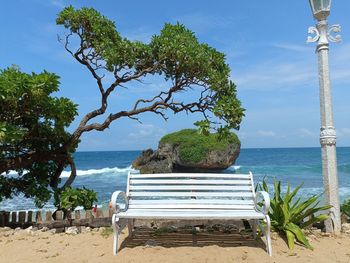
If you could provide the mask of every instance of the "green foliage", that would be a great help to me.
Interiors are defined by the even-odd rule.
[[[269,215],[271,220],[271,226],[277,231],[284,234],[286,237],[289,248],[294,249],[294,243],[297,241],[304,246],[312,250],[312,247],[302,231],[302,229],[306,228],[317,222],[321,222],[327,219],[329,215],[321,214],[316,214],[332,207],[328,205],[323,206],[319,206],[319,195],[315,195],[303,201],[300,197],[295,200],[294,199],[302,186],[302,184],[297,187],[292,191],[289,183],[286,192],[283,196],[281,190],[281,182],[274,180],[274,189],[273,198],[271,198]],[[269,193],[269,189],[265,180],[262,183],[258,188]]]
[[[112,227],[104,227],[106,228],[102,228],[104,229],[100,232],[102,237],[107,238],[108,238],[112,235],[113,235],[114,232]]]
[[[21,193],[26,197],[32,197],[40,208],[51,196],[49,185],[58,179],[55,173],[59,164],[66,165],[66,159],[75,151],[74,147],[65,150],[61,147],[69,138],[70,134],[65,130],[77,114],[77,106],[67,98],[59,98],[51,95],[59,90],[59,77],[55,74],[47,72],[28,74],[20,71],[18,67],[14,66],[0,71],[0,175],[0,201],[4,198],[10,198]],[[11,169],[16,171],[20,175],[14,176],[6,174]]]
[[[237,134],[231,133],[222,140],[218,140],[219,135],[215,133],[211,133],[207,135],[203,135],[198,133],[196,129],[186,129],[166,135],[160,140],[160,144],[170,144],[174,146],[179,146],[180,154],[180,158],[184,161],[191,163],[197,163],[205,157],[209,150],[221,150],[227,148],[228,145],[233,143],[240,145],[240,141],[236,135]]]
[[[172,24],[166,23],[158,35],[154,35],[149,43],[143,43],[139,41],[131,41],[121,36],[114,23],[93,8],[83,8],[79,9],[69,6],[59,13],[55,23],[62,25],[73,35],[77,37],[81,46],[77,48],[77,53],[73,53],[81,57],[79,62],[85,65],[89,64],[94,68],[96,64],[100,64],[115,75],[137,76],[140,72],[144,72],[135,79],[140,79],[150,75],[161,75],[166,80],[176,84],[177,88],[172,90],[170,94],[200,87],[204,88],[203,95],[207,96],[201,102],[201,112],[208,111],[222,122],[221,126],[231,129],[239,129],[244,113],[241,103],[236,95],[237,91],[234,83],[229,81],[230,69],[225,60],[224,54],[204,43],[200,43],[193,32],[180,23]],[[189,104],[193,109],[186,107],[181,108],[180,103],[173,106],[163,105],[163,109],[170,108],[176,113],[183,109],[192,113],[197,104]],[[84,51],[89,55],[82,56]],[[124,83],[122,76],[119,80]],[[89,60],[89,56],[94,58]]]
[[[198,121],[193,124],[198,127],[198,132],[201,136],[202,135],[208,136],[210,133],[210,122],[207,120],[201,120],[203,121]]]
[[[341,212],[349,217],[350,217],[350,199],[345,200],[342,204],[341,203],[340,210]]]
[[[85,210],[88,209],[92,209],[94,202],[97,202],[97,194],[95,191],[85,188],[86,187],[80,188],[75,188],[67,187],[60,191],[59,194],[59,204],[54,204],[61,209],[68,211],[72,211],[77,207],[82,205]]]

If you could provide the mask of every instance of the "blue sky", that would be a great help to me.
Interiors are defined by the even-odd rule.
[[[57,95],[69,97],[79,105],[79,113],[83,114],[99,106],[99,93],[93,79],[82,66],[72,59],[57,40],[57,34],[61,35],[65,32],[55,24],[56,15],[65,6],[71,4],[75,7],[89,6],[95,8],[115,22],[118,30],[123,36],[133,40],[149,41],[151,36],[158,33],[165,22],[181,22],[194,31],[199,40],[207,43],[226,54],[231,70],[231,79],[238,85],[238,95],[247,111],[238,134],[241,140],[243,148],[260,147],[300,147],[319,146],[319,103],[317,69],[317,63],[314,44],[306,44],[307,28],[314,24],[307,0],[289,1],[271,0],[231,1],[227,0],[207,1],[154,1],[118,1],[19,0],[15,1],[2,1],[1,15],[0,67],[4,68],[13,64],[19,65],[25,72],[39,72],[45,69],[61,76],[61,90]],[[156,146],[160,137],[169,132],[190,127],[201,116],[184,114],[177,116],[169,115],[169,121],[165,122],[157,116],[146,114],[141,117],[142,125],[132,120],[122,119],[114,122],[109,129],[102,132],[92,132],[83,136],[79,150],[137,150]],[[333,1],[329,23],[341,23],[343,43],[331,45],[331,74],[333,90],[335,125],[337,129],[339,146],[350,146],[350,140],[350,88],[350,22],[349,17],[350,1]],[[158,79],[149,79],[144,87],[135,86],[111,96],[111,110],[127,108],[135,98],[146,96],[163,88],[167,84]],[[79,116],[70,129],[75,129]]]

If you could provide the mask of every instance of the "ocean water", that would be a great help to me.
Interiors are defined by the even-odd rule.
[[[255,183],[260,182],[264,177],[271,184],[274,178],[283,181],[284,190],[289,182],[294,187],[304,182],[300,194],[305,197],[315,194],[323,194],[323,184],[321,162],[321,154],[319,148],[281,148],[265,149],[242,149],[240,155],[235,164],[222,173],[248,173],[250,170],[253,174]],[[131,163],[140,153],[140,151],[110,151],[108,152],[76,152],[75,157],[78,175],[73,185],[75,187],[80,187],[84,186],[88,188],[93,189],[98,192],[99,205],[106,206],[113,192],[117,190],[125,190],[127,175],[131,169]],[[338,165],[339,193],[341,199],[350,198],[350,147],[337,147],[337,153]],[[30,199],[26,199],[22,197],[17,197],[10,200],[5,200],[0,203],[0,210],[22,210],[35,209],[34,203]],[[62,175],[62,181],[69,175],[69,171],[65,171]],[[52,203],[48,203],[44,208],[53,209]]]

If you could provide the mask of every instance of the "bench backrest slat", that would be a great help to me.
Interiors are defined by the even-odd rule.
[[[175,185],[130,185],[129,191],[136,190],[206,190],[210,191],[219,190],[224,190],[235,191],[244,190],[251,191],[253,187],[249,186],[245,186],[219,185],[186,185],[179,184]]]
[[[135,179],[146,178],[196,178],[225,178],[242,179],[246,179],[250,180],[252,175],[248,174],[207,174],[191,173],[161,174],[131,174],[130,172],[130,179],[137,178]]]
[[[137,185],[142,184],[146,185],[150,184],[155,185],[163,185],[168,184],[177,185],[181,185],[185,184],[186,185],[251,185],[251,184],[250,180],[202,180],[188,179],[184,180],[174,179],[166,179],[162,180],[156,179],[158,180],[152,179],[147,179],[141,180],[135,179],[131,179],[130,182],[131,185]]]
[[[254,203],[253,199],[255,195],[252,180],[252,174],[223,174],[178,173],[174,174],[128,174],[127,194],[129,199],[129,209],[219,209],[242,210],[250,210],[254,209]]]
[[[232,197],[242,198],[240,197],[250,198],[254,198],[253,193],[249,192],[187,192],[174,192],[176,191],[168,192],[146,192],[136,191],[132,191],[128,194],[130,198],[137,197],[153,197],[149,199],[157,199],[161,197],[213,197],[222,198],[226,197],[228,198]]]

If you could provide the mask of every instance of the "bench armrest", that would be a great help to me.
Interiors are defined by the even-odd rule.
[[[270,198],[268,193],[264,191],[260,191],[256,193],[255,200],[254,199],[255,206],[257,211],[261,212],[266,215],[268,214],[270,207]],[[263,198],[263,205],[261,208],[258,204],[258,200],[261,195]]]
[[[115,213],[121,212],[125,212],[128,208],[128,198],[125,193],[126,192],[120,191],[115,191],[112,195],[110,204],[110,208],[112,208]],[[121,204],[117,202],[117,201],[120,196],[124,199],[124,207],[119,206],[121,205]]]

